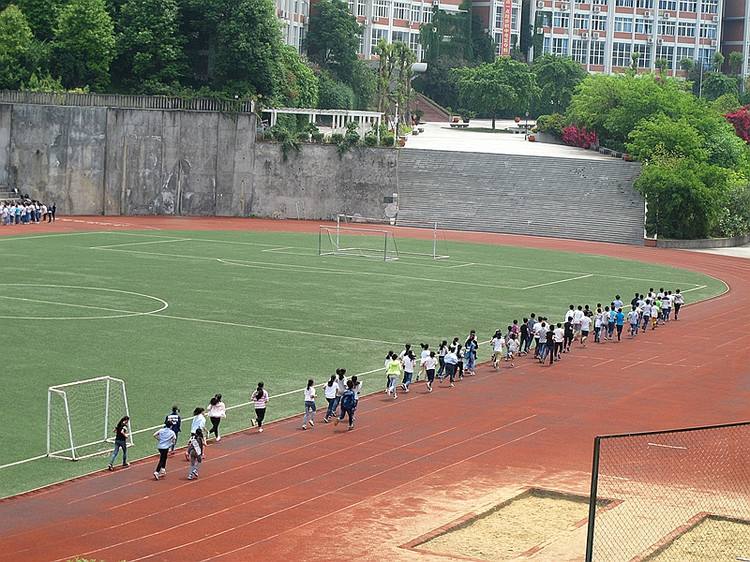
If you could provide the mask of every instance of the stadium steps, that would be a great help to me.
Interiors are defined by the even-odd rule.
[[[420,226],[426,221],[437,221],[440,228],[544,236],[634,244],[643,244],[643,198],[631,187],[640,170],[639,164],[619,161],[403,149],[399,152],[398,175],[399,207],[398,224],[406,226]]]
[[[418,92],[415,91],[414,108],[422,110],[424,112],[420,122],[440,122],[445,123],[449,121],[450,115],[448,111],[433,100]]]

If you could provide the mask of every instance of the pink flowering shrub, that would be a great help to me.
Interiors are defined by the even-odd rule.
[[[562,139],[564,143],[572,146],[576,146],[581,148],[588,149],[598,144],[598,138],[596,132],[586,130],[585,128],[574,125],[570,125],[562,129]]]
[[[725,114],[725,118],[734,126],[737,135],[746,142],[750,143],[750,111],[748,111],[748,107],[742,107],[736,111]]]

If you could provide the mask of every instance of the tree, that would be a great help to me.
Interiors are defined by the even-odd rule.
[[[636,159],[647,163],[653,155],[666,156],[672,158],[688,158],[698,161],[706,161],[707,153],[703,145],[703,137],[691,124],[686,118],[674,119],[663,114],[659,114],[649,119],[644,119],[630,132],[627,147],[628,152]]]
[[[404,121],[410,121],[410,113],[409,104],[411,100],[411,90],[412,66],[416,60],[415,54],[410,50],[408,46],[402,42],[395,42],[393,45],[395,62],[394,68],[397,81],[395,90],[397,110],[396,118],[397,122],[401,122],[401,114],[406,117]]]
[[[708,72],[703,74],[702,85],[702,96],[709,100],[714,100],[726,94],[736,94],[740,91],[737,77],[733,76],[728,76],[719,72]]]
[[[729,72],[732,74],[740,74],[743,62],[743,56],[742,52],[738,51],[731,51],[728,56],[728,60]]]
[[[385,121],[388,121],[389,96],[391,84],[395,70],[395,50],[393,44],[388,43],[382,38],[375,47],[375,54],[378,55],[377,86],[376,94],[377,98],[377,110],[384,113]]]
[[[215,46],[215,67],[213,71],[213,86],[228,94],[242,96],[256,95],[266,98],[272,98],[278,91],[278,82],[275,78],[280,71],[281,48],[282,44],[279,24],[273,0],[215,0],[214,17],[219,17],[215,30],[215,38],[210,43]]]
[[[535,114],[565,113],[577,86],[587,75],[582,66],[569,57],[562,57],[546,54],[534,60],[532,68],[539,91],[539,95],[535,104]]]
[[[319,97],[319,82],[318,78],[302,58],[294,47],[287,45],[283,45],[281,51],[281,73],[278,78],[280,94],[282,98],[282,105],[289,107],[312,108],[318,107]]]
[[[65,0],[17,0],[16,3],[26,17],[36,38],[42,41],[51,41],[54,37],[54,27],[61,8],[65,4]]]
[[[31,51],[34,40],[30,26],[20,9],[14,5],[9,5],[0,14],[0,89],[17,89],[31,74],[30,64],[31,60]]]
[[[354,104],[354,94],[351,88],[346,84],[338,80],[329,72],[324,70],[320,72],[319,81],[319,107],[322,109],[352,109]]]
[[[537,91],[534,76],[526,64],[515,61],[508,57],[500,57],[492,63],[486,63],[477,67],[461,68],[453,71],[458,81],[459,97],[463,104],[469,109],[491,115],[492,121],[492,128],[495,129],[497,115],[501,112],[518,112],[526,110]]]
[[[720,71],[725,59],[724,55],[720,51],[716,51],[712,57],[712,61],[713,69],[718,72]]]
[[[362,30],[355,17],[350,13],[347,3],[343,0],[321,0],[313,5],[309,20],[309,29],[306,39],[307,52],[310,60],[329,70],[341,80],[351,83],[354,64],[357,60],[357,56]]]
[[[177,0],[127,0],[120,8],[117,24],[117,48],[118,54],[112,66],[113,80],[127,91],[141,93],[167,93],[176,87],[186,71],[182,42],[178,37],[178,9]]]
[[[371,109],[375,97],[377,86],[377,74],[363,61],[357,60],[352,67],[352,77],[351,84],[355,97],[354,109],[365,110]]]
[[[53,67],[67,88],[88,86],[97,91],[105,90],[109,83],[109,69],[115,53],[115,40],[113,23],[106,9],[104,0],[71,0],[68,4],[60,10],[55,27],[55,37],[53,45]]]

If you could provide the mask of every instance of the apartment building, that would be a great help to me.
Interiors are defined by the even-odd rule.
[[[533,0],[531,21],[535,22],[535,33],[542,36],[541,49],[543,53],[570,56],[583,65],[588,71],[608,73],[624,72],[632,63],[632,53],[639,53],[637,64],[642,71],[655,71],[658,59],[666,61],[665,72],[673,76],[683,76],[679,61],[690,59],[709,65],[720,44],[723,2],[719,0]]]
[[[276,0],[276,13],[281,23],[282,37],[285,43],[294,47],[301,53],[303,49],[304,41],[309,16],[310,4],[309,0]]]
[[[727,60],[730,53],[736,51],[743,53],[743,61],[740,74],[744,77],[750,75],[750,63],[748,59],[750,56],[750,4],[745,0],[725,0],[723,19],[723,27],[721,37],[721,50]]]

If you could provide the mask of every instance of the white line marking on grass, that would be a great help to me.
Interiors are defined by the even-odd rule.
[[[137,242],[117,244],[98,246],[92,246],[88,249],[107,249],[116,247],[141,245],[162,244],[174,243],[175,242],[191,241],[193,239],[187,238],[176,238],[172,239],[168,239],[151,241]]]
[[[460,263],[462,264],[453,265],[445,267],[443,268],[448,269],[452,269],[464,267],[468,266],[477,265],[476,263]]]
[[[545,283],[534,285],[529,286],[521,288],[520,290],[526,290],[548,286],[561,283],[582,279],[589,278],[594,276],[594,274],[585,274],[587,275],[582,275],[574,277],[563,279]]]
[[[681,293],[684,293],[699,290],[707,287],[707,285],[701,285],[685,290],[681,291]]]
[[[677,446],[662,444],[654,443],[650,442],[646,444],[649,446],[664,448],[673,449],[683,450],[687,450],[687,447],[681,446]]]
[[[261,252],[276,252],[281,250],[294,249],[298,249],[297,247],[293,246],[284,246],[282,247],[277,247],[269,248],[261,250]]]
[[[54,237],[73,236],[96,234],[102,234],[102,231],[88,231],[86,232],[77,232],[67,233],[51,234],[43,235],[21,236],[4,236],[0,237],[0,242],[4,241],[19,240],[25,240]]]
[[[86,305],[20,297],[0,295],[0,299],[11,300],[87,309],[100,310],[121,313],[116,315],[106,315],[87,317],[83,316],[65,317],[37,316],[26,317],[14,315],[10,316],[0,315],[0,319],[41,320],[80,320],[109,319],[153,315],[164,310],[169,306],[168,302],[158,297],[135,292],[109,288],[76,286],[41,284],[11,283],[0,283],[0,287],[26,287],[72,289],[86,290],[118,293],[146,298],[160,303],[161,307],[150,311],[134,311],[91,305]]]

